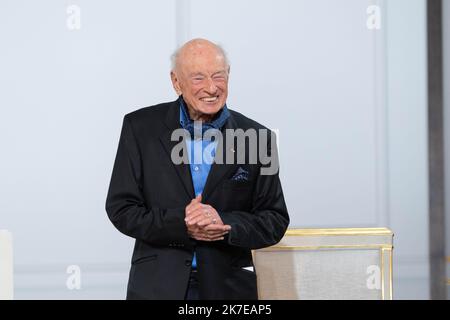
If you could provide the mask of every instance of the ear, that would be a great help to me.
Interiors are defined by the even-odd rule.
[[[178,77],[174,71],[173,72],[172,70],[170,74],[173,87],[179,97],[182,93],[182,92],[180,84]]]

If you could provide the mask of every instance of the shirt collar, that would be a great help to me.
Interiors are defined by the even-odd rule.
[[[206,123],[202,123],[202,126],[208,129],[212,128],[220,130],[228,119],[230,115],[229,111],[226,104],[225,104],[223,108],[216,114],[211,122]],[[193,126],[194,121],[190,117],[186,105],[182,96],[180,96],[180,124],[182,128],[187,129]]]

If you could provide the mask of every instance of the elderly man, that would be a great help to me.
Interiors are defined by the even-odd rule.
[[[256,148],[249,145],[228,148],[230,139],[220,137],[206,138],[206,133],[211,130],[221,134],[227,132],[263,132],[267,128],[226,107],[230,68],[226,55],[220,47],[206,40],[196,39],[188,42],[174,53],[171,75],[173,86],[179,98],[175,101],[141,109],[125,115],[106,203],[106,210],[111,221],[119,231],[136,239],[128,285],[127,299],[257,299],[256,275],[250,250],[274,245],[282,238],[290,222],[277,171],[262,172],[270,165],[267,160],[277,161],[274,138],[262,139],[258,133],[257,141],[249,139],[249,144],[259,144]],[[181,130],[187,134],[181,141],[174,140],[174,132]],[[252,151],[258,150],[258,161],[251,161]],[[174,152],[181,143],[181,153]]]

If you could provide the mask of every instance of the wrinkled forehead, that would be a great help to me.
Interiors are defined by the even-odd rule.
[[[183,71],[183,72],[188,74],[193,73],[197,73],[201,72],[206,73],[215,73],[221,71],[226,71],[227,67],[225,58],[220,50],[214,47],[197,46],[185,48],[180,54],[178,58],[177,64]]]

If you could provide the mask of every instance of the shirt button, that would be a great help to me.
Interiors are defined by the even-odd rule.
[[[198,171],[199,169],[198,165],[197,167],[196,165],[194,168],[195,171]]]
[[[191,266],[192,262],[190,260],[186,260],[185,263],[186,266]]]

